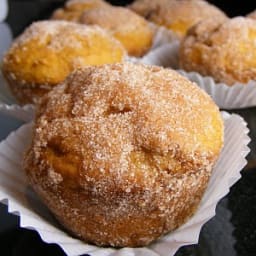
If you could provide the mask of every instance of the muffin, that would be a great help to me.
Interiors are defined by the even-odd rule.
[[[254,10],[254,11],[246,15],[246,17],[254,19],[256,19],[256,10]]]
[[[154,35],[152,27],[144,18],[131,11],[123,7],[105,6],[100,7],[84,11],[80,19],[81,24],[94,25],[98,25],[103,28],[108,30],[115,38],[121,42],[127,51],[129,55],[138,57],[144,55],[148,51],[152,44]]]
[[[212,76],[216,82],[223,82],[228,85],[232,85],[237,82],[246,83],[250,80],[256,80],[256,54],[255,50],[256,30],[256,21],[252,19],[241,17],[237,17],[229,20],[220,20],[211,19],[207,21],[201,22],[192,28],[181,43],[180,50],[180,67],[187,71],[195,71],[206,76]]]
[[[162,235],[177,228],[187,220],[196,210],[208,183],[212,168],[220,152],[223,142],[223,123],[218,109],[209,96],[197,86],[174,71],[153,66],[136,65],[131,63],[118,63],[80,69],[75,71],[62,83],[45,96],[38,107],[33,139],[24,159],[24,167],[30,184],[64,227],[76,236],[88,242],[103,246],[134,247],[147,245]]]
[[[226,16],[221,10],[205,1],[201,0],[161,0],[157,1],[151,0],[137,0],[129,6],[130,9],[141,15],[147,19],[155,23],[166,27],[176,33],[178,37],[182,38],[186,33],[188,29],[199,21],[207,19],[211,17],[218,19]]]
[[[106,6],[110,5],[106,2],[102,0],[70,0],[66,2],[65,6],[54,11],[52,15],[51,19],[64,20],[77,22],[80,18],[83,11],[99,7],[100,6]]]
[[[36,103],[42,95],[46,93],[59,83],[64,80],[69,73],[76,68],[88,65],[98,65],[108,63],[121,62],[126,55],[126,51],[120,43],[108,33],[99,27],[93,26],[86,26],[64,21],[43,21],[34,23],[26,29],[24,33],[16,39],[4,57],[2,67],[3,74],[7,81],[13,94],[21,104],[32,103]]]

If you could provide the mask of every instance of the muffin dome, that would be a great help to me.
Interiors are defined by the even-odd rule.
[[[191,29],[181,44],[180,49],[180,60],[181,68],[187,71],[195,71],[205,75],[211,76],[218,82],[223,82],[229,85],[239,82],[246,83],[250,80],[256,80],[256,53],[255,49],[256,31],[256,21],[248,18],[237,17],[229,20],[216,20],[212,19],[198,24]]]
[[[205,1],[201,0],[160,0],[156,1],[148,0],[137,0],[129,6],[132,10],[141,15],[147,19],[155,23],[166,27],[170,29],[174,32],[181,38],[186,34],[187,30],[198,22],[212,17],[216,19],[222,18],[226,16],[221,10]]]
[[[152,27],[146,20],[128,9],[121,7],[107,6],[96,8],[90,10],[84,11],[81,17],[80,21],[82,24],[93,25],[98,25],[103,28],[108,30],[115,38],[121,42],[127,51],[129,55],[134,56],[142,56],[148,51],[152,44],[154,35]]]
[[[122,61],[126,54],[125,50],[121,44],[107,32],[96,26],[86,26],[64,21],[42,21],[34,23],[23,32],[23,34],[16,39],[4,57],[2,67],[3,73],[14,95],[21,104],[34,103],[38,101],[42,95],[46,93],[56,85],[64,80],[68,74],[76,68],[89,65],[97,65]]]
[[[74,72],[61,84],[44,97],[38,109],[33,140],[24,160],[24,167],[31,185],[63,225],[74,234],[84,240],[98,245],[123,247],[128,246],[134,247],[146,245],[166,233],[179,227],[195,212],[208,183],[212,168],[220,152],[223,142],[223,125],[219,110],[210,97],[195,85],[174,71],[161,68],[125,63],[115,64],[84,68]]]

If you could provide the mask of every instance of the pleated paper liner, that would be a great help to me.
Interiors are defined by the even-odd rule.
[[[16,101],[12,95],[8,88],[1,72],[0,73],[0,112],[13,117],[19,120],[23,121],[28,122],[32,120],[34,116],[34,106],[30,104],[22,106],[16,103]]]
[[[248,136],[248,131],[245,121],[238,115],[222,112],[225,128],[224,147],[218,160],[214,168],[209,184],[198,209],[194,216],[187,222],[178,229],[162,237],[148,247],[115,249],[113,248],[103,248],[87,244],[77,239],[72,238],[68,233],[64,232],[35,194],[28,186],[25,175],[21,166],[24,151],[30,142],[32,130],[32,124],[27,124],[10,134],[8,138],[0,144],[0,201],[7,203],[9,208],[9,213],[14,213],[20,216],[20,226],[23,227],[36,230],[45,242],[52,243],[57,243],[69,255],[89,254],[92,256],[120,256],[124,255],[139,256],[154,256],[158,255],[165,256],[171,256],[182,246],[197,243],[202,225],[215,215],[215,209],[218,201],[228,193],[230,188],[240,177],[240,170],[245,166],[247,162],[245,158],[249,151],[248,144],[250,140]]]
[[[156,31],[153,43],[151,48],[149,52],[140,58],[130,57],[130,55],[127,59],[127,60],[135,63],[140,63],[150,65],[154,65],[166,67],[178,68],[178,52],[179,42],[176,35],[170,30],[162,26],[158,26],[152,23],[151,25],[154,30]],[[167,58],[167,56],[172,56],[172,58]]]
[[[205,77],[195,72],[186,72],[182,70],[177,71],[182,75],[186,77],[193,82],[194,82],[201,88],[207,92],[218,106],[223,109],[238,109],[252,107],[256,107],[256,81],[251,81],[246,84],[238,83],[233,84],[235,85],[229,86],[223,83],[216,83],[212,77],[207,76]]]

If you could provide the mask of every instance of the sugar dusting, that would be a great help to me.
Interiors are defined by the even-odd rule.
[[[86,10],[81,17],[79,22],[86,24],[96,24],[111,31],[125,34],[126,33],[135,31],[138,29],[145,33],[152,34],[150,24],[140,16],[126,8],[122,7],[116,7],[102,6],[97,8]],[[129,20],[129,22],[126,21]]]
[[[34,40],[39,40],[39,43],[46,44],[46,46],[53,50],[58,51],[68,46],[72,48],[75,47],[81,48],[82,46],[81,42],[82,38],[84,37],[84,40],[91,36],[100,34],[103,37],[108,37],[112,39],[108,33],[104,30],[97,26],[87,26],[71,22],[64,21],[58,20],[50,20],[48,21],[43,21],[35,22],[24,31],[15,41],[12,47],[18,47],[24,45],[26,42]],[[113,44],[116,44],[116,42],[113,38]],[[27,50],[25,47],[23,51]],[[81,39],[78,41],[78,37]]]
[[[200,21],[213,17],[216,19],[226,17],[225,13],[215,6],[203,0],[171,0],[173,1],[165,0],[152,1],[150,0],[136,0],[128,7],[137,13],[143,16],[147,19],[160,25],[166,26],[168,28],[172,30],[182,37],[185,35],[188,28]]]
[[[250,13],[245,16],[252,19],[256,19],[256,10],[255,10]]]
[[[241,17],[236,17],[231,19],[210,19],[204,22],[199,23],[195,27],[191,29],[186,37],[183,41],[180,48],[180,61],[181,67],[188,71],[196,71],[202,74],[211,76],[218,82],[223,82],[229,85],[239,82],[246,83],[250,80],[256,80],[256,56],[255,52],[256,42],[256,21],[252,19]]]
[[[222,122],[217,108],[210,98],[195,85],[171,70],[166,70],[159,67],[153,67],[124,63],[81,69],[76,71],[66,79],[64,83],[53,90],[48,96],[44,97],[38,110],[36,125],[32,147],[28,152],[25,161],[25,167],[35,188],[46,200],[48,205],[68,228],[84,239],[101,245],[126,246],[135,246],[147,244],[161,235],[183,223],[193,212],[201,197],[222,144]],[[44,170],[53,169],[62,176],[63,181],[49,173]],[[52,193],[48,187],[52,180],[60,186]],[[213,118],[217,124],[213,128]],[[126,225],[122,230],[119,226]],[[93,220],[89,217],[93,214]]]
[[[47,92],[54,86],[65,79],[65,78],[71,71],[79,66],[83,66],[92,64],[114,62],[122,61],[126,54],[125,50],[121,43],[106,31],[98,26],[88,26],[70,22],[62,21],[42,21],[34,23],[25,30],[13,43],[8,51],[5,55],[3,61],[3,72],[14,94],[22,104],[29,103],[36,103],[42,94]]]

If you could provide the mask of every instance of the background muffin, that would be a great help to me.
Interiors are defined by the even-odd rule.
[[[33,24],[25,30],[23,34],[16,39],[6,54],[3,60],[2,71],[14,95],[21,104],[37,102],[39,98],[57,84],[64,80],[69,73],[76,68],[88,65],[97,65],[122,61],[126,53],[124,48],[118,41],[105,31],[95,26],[88,26],[62,21],[41,21]]]
[[[66,2],[65,6],[54,11],[51,18],[53,19],[62,20],[73,21],[77,22],[80,18],[83,11],[99,7],[100,6],[106,6],[110,5],[106,2],[102,0],[70,0]]]
[[[255,49],[256,31],[256,21],[248,18],[238,17],[228,20],[218,20],[212,19],[207,21],[201,22],[192,28],[182,42],[180,49],[180,64],[183,69],[187,71],[195,71],[205,75],[211,76],[218,82],[223,82],[229,85],[231,85],[237,82],[245,83],[256,78],[256,53]]]
[[[149,23],[143,18],[129,10],[123,7],[105,6],[84,11],[81,17],[80,22],[84,24],[98,25],[103,28],[109,30],[111,34],[123,44],[127,51],[129,55],[134,56],[142,56],[148,51],[152,44],[154,35],[153,30]]]
[[[25,157],[24,164],[30,183],[63,225],[83,240],[104,246],[144,246],[163,234],[177,228],[193,214],[199,203],[206,187],[214,164],[220,152],[223,141],[223,125],[218,109],[209,96],[195,85],[174,71],[157,67],[138,65],[126,63],[84,68],[76,71],[61,84],[44,97],[39,106],[32,144]]]
[[[180,37],[184,36],[189,28],[198,22],[206,19],[211,17],[217,19],[227,16],[221,10],[205,1],[201,0],[162,0],[158,1],[146,0],[137,0],[128,7],[133,10],[147,19],[155,23],[166,27],[170,29],[174,32]]]
[[[248,18],[256,19],[256,10],[254,10],[254,11],[248,14],[247,15]]]

